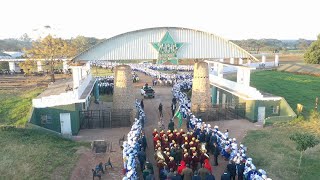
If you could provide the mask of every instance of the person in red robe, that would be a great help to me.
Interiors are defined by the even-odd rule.
[[[170,162],[169,160],[168,165],[169,170],[171,168],[175,171],[177,169],[176,162],[175,162],[173,157],[169,157]]]
[[[210,163],[209,159],[205,159],[204,162],[204,168],[208,169],[211,174],[212,172],[212,167]]]
[[[178,175],[179,173],[181,176],[182,170],[186,168],[186,164],[184,160],[183,159],[180,163],[180,164],[177,171],[178,171]]]
[[[154,129],[153,133],[152,134],[154,138],[156,134],[159,134],[157,130],[158,129]]]

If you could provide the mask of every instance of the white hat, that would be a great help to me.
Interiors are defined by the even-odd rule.
[[[236,138],[233,138],[233,141],[236,141]]]
[[[240,147],[243,148],[245,146],[242,144],[240,144]]]
[[[248,158],[247,161],[251,161],[252,163],[252,158]]]
[[[214,126],[215,129],[219,129],[218,128],[217,124],[216,126]]]

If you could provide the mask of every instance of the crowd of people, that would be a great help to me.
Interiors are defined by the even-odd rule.
[[[218,125],[213,127],[215,128],[211,128],[211,125],[204,123],[201,119],[194,116],[190,110],[190,101],[185,93],[181,91],[181,86],[184,87],[183,83],[193,83],[191,82],[176,83],[173,88],[173,95],[181,107],[180,110],[186,120],[188,131],[190,135],[191,132],[191,139],[194,138],[198,143],[197,145],[201,144],[202,150],[205,149],[205,152],[210,152],[214,157],[214,165],[218,165],[217,158],[218,155],[220,155],[226,160],[230,163],[227,165],[225,173],[221,175],[221,179],[235,179],[236,176],[238,179],[255,180],[269,180],[265,171],[261,169],[257,170],[253,162],[252,158],[247,157],[247,148],[242,144],[238,144],[237,139],[229,137],[229,131],[227,130],[224,132],[219,131]],[[190,154],[190,153],[185,156],[194,156],[198,154]],[[190,162],[189,166],[193,167],[194,162]],[[184,140],[189,140],[188,134],[186,139]],[[195,173],[197,169],[193,169]],[[195,142],[191,143],[195,145]],[[200,159],[199,157],[197,158],[194,159]],[[202,164],[200,161],[200,165]]]
[[[184,91],[192,88],[192,82],[191,78],[180,78],[173,86],[172,90],[173,96],[172,103],[179,107],[178,109],[182,115],[187,127],[187,130],[182,129],[176,130],[171,120],[168,126],[168,130],[162,129],[153,131],[153,143],[152,147],[155,151],[154,157],[156,162],[157,170],[159,174],[159,179],[164,180],[170,180],[183,179],[187,180],[198,179],[214,179],[219,177],[213,177],[214,166],[219,166],[218,157],[222,156],[224,160],[229,161],[228,165],[224,167],[225,171],[221,176],[221,180],[233,179],[258,180],[270,180],[265,171],[261,169],[257,170],[253,162],[252,158],[247,157],[247,148],[242,144],[237,142],[236,138],[230,138],[228,130],[220,131],[218,126],[211,127],[211,125],[204,123],[201,119],[194,116],[190,110],[191,102]],[[141,103],[137,103],[140,108],[139,120],[136,120],[128,136],[128,142],[124,142],[124,150],[123,150],[126,174],[125,179],[136,179],[138,172],[142,172],[143,180],[155,179],[153,165],[146,161],[146,157],[145,148],[147,147],[145,137],[142,132],[141,128],[144,123],[145,116],[141,107]],[[153,77],[160,74],[150,69],[145,69],[141,68],[137,70]],[[210,156],[213,156],[213,166],[210,162]],[[141,164],[138,169],[137,164]],[[132,171],[135,167],[136,171]]]
[[[127,136],[127,141],[124,141],[122,146],[124,167],[123,166],[124,173],[123,171],[124,175],[123,180],[135,180],[139,179],[139,175],[138,172],[139,166],[138,166],[140,163],[140,169],[142,164],[143,167],[145,160],[146,162],[146,156],[145,152],[143,158],[141,153],[142,151],[144,152],[147,147],[147,143],[146,138],[143,132],[143,126],[145,119],[145,114],[143,109],[140,104],[140,102],[136,101],[136,107],[138,115],[133,124],[130,131]],[[149,162],[148,167],[152,166]],[[137,158],[140,157],[139,159]]]
[[[112,76],[98,76],[100,77],[96,77],[98,83],[99,91],[100,94],[105,94],[110,95],[108,94],[113,94],[114,88],[114,77]]]

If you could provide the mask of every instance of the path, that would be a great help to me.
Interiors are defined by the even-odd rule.
[[[115,152],[108,153],[101,155],[96,155],[87,149],[82,149],[78,151],[80,157],[73,171],[70,179],[74,180],[85,179],[92,179],[91,169],[97,164],[102,161],[106,161],[110,157],[114,166],[113,170],[108,169],[107,173],[103,175],[102,179],[110,180],[113,179],[117,180],[122,179],[122,174],[121,170],[123,165],[122,157],[122,153],[118,144],[119,138],[128,133],[131,128],[114,128],[112,129],[99,129],[81,130],[78,136],[75,137],[76,140],[92,142],[90,141],[97,139],[105,139],[113,143],[113,149]],[[154,87],[155,93],[155,99],[144,99],[144,104],[146,116],[145,127],[144,129],[146,134],[148,146],[146,153],[147,153],[147,160],[154,164],[155,176],[158,177],[157,169],[155,165],[153,144],[152,139],[152,133],[154,128],[158,128],[159,115],[158,108],[160,101],[163,105],[164,121],[165,129],[171,117],[171,100],[172,98],[171,87]],[[246,120],[229,120],[225,121],[211,122],[212,127],[217,124],[221,130],[229,129],[229,136],[237,138],[238,142],[241,142],[247,131],[253,129],[261,128]],[[135,88],[134,90],[137,99],[141,100],[143,97],[140,93],[140,89],[145,83],[152,84],[152,78],[139,73],[138,74],[140,78],[140,83],[134,83]],[[228,163],[220,158],[219,159],[219,166],[213,166],[213,170],[215,177],[219,179],[227,164]],[[181,127],[186,130],[185,124]],[[176,120],[174,124],[178,124]]]

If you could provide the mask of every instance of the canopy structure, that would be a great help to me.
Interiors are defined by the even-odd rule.
[[[99,61],[107,60],[156,60],[160,63],[167,61],[173,62],[179,59],[186,59],[211,60],[220,59],[239,58],[254,61],[260,61],[249,53],[230,41],[213,34],[197,30],[177,27],[158,27],[154,28],[142,29],[121,34],[108,39],[93,47],[81,53],[72,59],[75,61],[90,61],[101,60]]]

